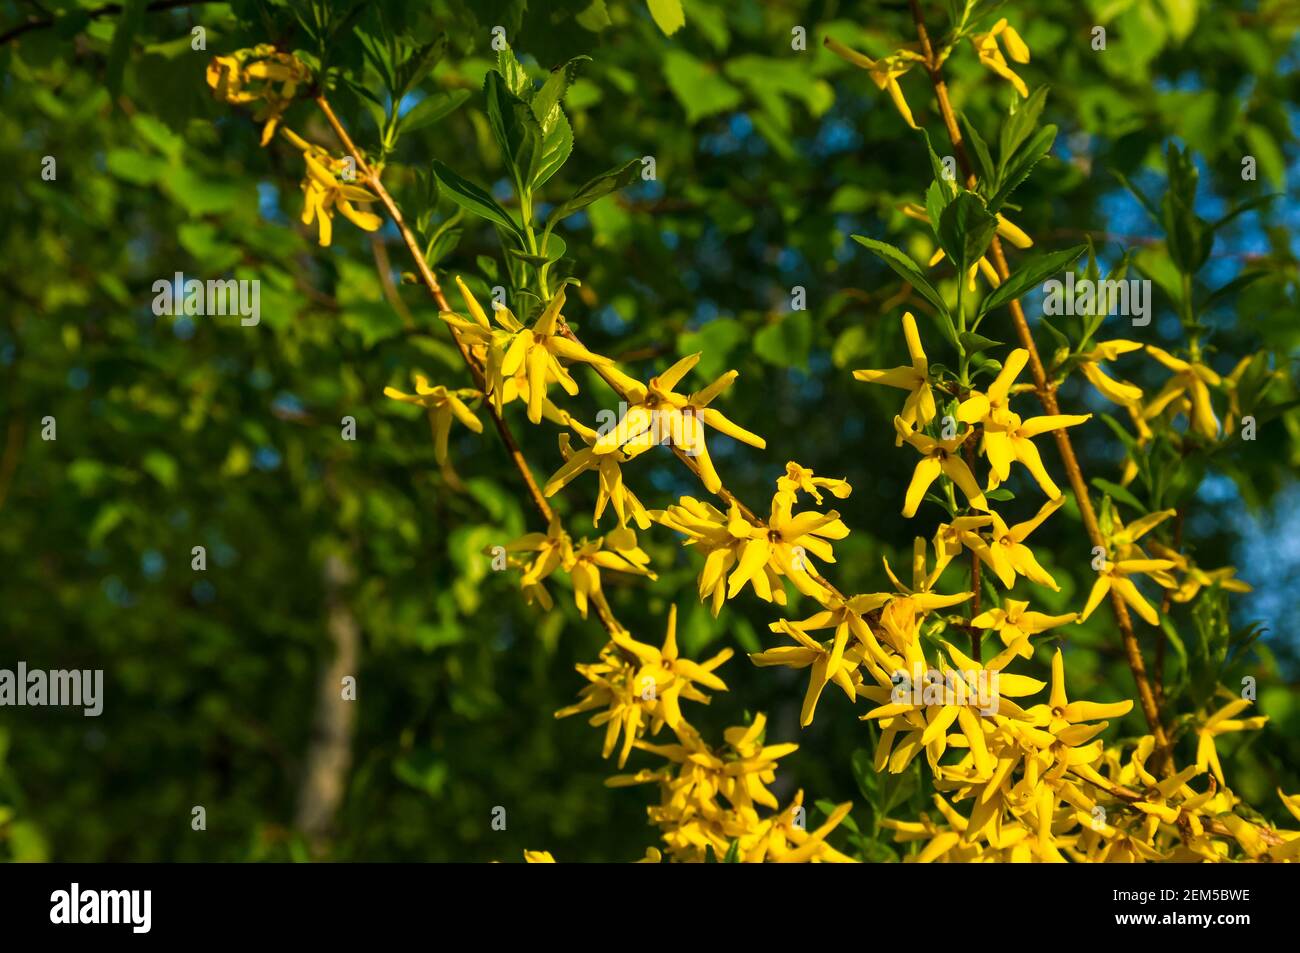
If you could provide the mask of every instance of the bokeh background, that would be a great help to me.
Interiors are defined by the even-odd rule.
[[[651,789],[605,789],[599,730],[551,715],[582,687],[573,664],[595,658],[604,630],[579,618],[561,586],[552,614],[525,607],[512,576],[492,573],[482,550],[539,527],[493,433],[453,435],[457,487],[436,466],[424,421],[381,395],[418,370],[449,386],[470,384],[434,311],[417,286],[383,287],[410,267],[390,225],[373,240],[340,220],[328,250],[298,223],[300,162],[281,142],[263,150],[250,115],[211,100],[203,78],[209,56],[268,41],[296,48],[298,3],[127,4],[128,17],[90,0],[0,0],[0,412],[0,667],[104,668],[107,699],[99,719],[66,709],[0,709],[0,857],[22,860],[518,860],[523,848],[552,850],[560,860],[633,860],[658,839],[644,817]],[[850,370],[901,362],[899,281],[847,237],[873,234],[928,259],[931,240],[897,209],[929,185],[925,148],[867,77],[821,48],[826,33],[876,56],[914,37],[906,2],[685,0],[686,26],[667,38],[639,0],[373,3],[413,41],[448,33],[449,52],[402,110],[437,90],[471,90],[459,111],[402,139],[386,177],[401,202],[436,158],[509,200],[479,94],[497,24],[537,75],[581,52],[592,56],[564,103],[577,140],[570,163],[546,188],[554,201],[614,164],[652,154],[658,175],[569,219],[561,230],[583,285],[568,314],[588,344],[646,377],[682,355],[703,350],[699,381],[734,366],[741,376],[720,407],[769,441],[766,452],[715,439],[711,449],[729,487],[761,506],[788,459],[853,483],[834,579],[848,593],[888,589],[880,557],[905,568],[913,535],[930,535],[940,511],[927,506],[913,523],[897,514],[913,459],[894,447],[895,392],[854,383]],[[1294,384],[1298,348],[1300,8],[1288,0],[1028,0],[1003,6],[1034,53],[1024,78],[1052,88],[1044,117],[1061,128],[1053,153],[1018,193],[1015,220],[1047,250],[1093,239],[1105,264],[1129,250],[1158,275],[1163,238],[1113,172],[1159,197],[1168,142],[1192,148],[1202,177],[1198,211],[1210,220],[1268,192],[1280,195],[1224,228],[1202,278],[1213,289],[1251,268],[1270,273],[1208,312],[1216,370],[1261,347]],[[1234,562],[1256,590],[1233,601],[1233,623],[1267,628],[1250,661],[1268,727],[1221,743],[1233,788],[1274,818],[1274,788],[1299,789],[1300,420],[1284,412],[1214,458],[1189,510],[1184,535],[1206,567]],[[797,728],[804,673],[755,669],[742,654],[771,644],[772,608],[745,595],[713,621],[694,596],[695,563],[666,529],[642,534],[660,582],[606,580],[615,612],[645,641],[659,644],[669,604],[679,606],[686,652],[739,651],[721,672],[731,688],[695,719],[712,732],[767,710],[770,740],[801,743],[784,762],[778,792],[861,802],[850,762],[866,731],[842,696],[827,692],[812,728]],[[340,804],[326,824],[303,825],[320,687],[341,644],[359,682]],[[175,274],[260,279],[262,321],[154,316],[152,283]],[[1109,701],[1134,691],[1106,609],[1070,637],[1071,690]],[[1034,537],[1064,589],[1039,595],[1045,612],[1081,604],[1090,548],[1072,505]],[[961,48],[947,66],[957,105],[990,135],[1015,94]],[[627,470],[647,506],[702,492],[664,450]],[[491,229],[470,222],[440,270],[485,279],[501,253]],[[1075,437],[1087,474],[1116,480],[1122,448],[1096,418]],[[529,428],[515,405],[516,431],[541,478],[561,463],[554,427]],[[342,88],[330,94],[359,143],[373,145],[377,128],[356,96]],[[579,528],[591,512],[593,483],[581,478],[556,505]],[[1144,343],[1177,343],[1180,325],[1161,295]],[[902,80],[919,121],[942,132],[920,72]],[[318,141],[332,141],[308,101],[289,110],[287,125]],[[1069,410],[1113,410],[1073,385],[1061,397]],[[589,422],[612,398],[593,381],[579,402]],[[948,4],[925,2],[931,29],[941,29]],[[981,330],[999,341],[1014,339],[999,315]],[[1241,180],[1242,156],[1258,158],[1258,180]],[[192,806],[207,808],[207,831],[191,831]],[[340,439],[343,416],[356,417],[358,440]],[[44,416],[57,418],[57,441],[40,439]],[[205,573],[189,566],[194,545],[208,551]],[[794,287],[807,289],[807,311],[790,311]],[[1107,49],[1091,49],[1093,26],[1107,27]],[[42,157],[56,157],[57,179],[41,179]],[[505,832],[489,825],[496,805],[508,810]],[[192,27],[204,27],[207,51],[192,50]],[[791,49],[792,28],[806,29],[807,50]],[[404,331],[393,293],[418,326]],[[1103,337],[1134,334],[1113,318]],[[1114,737],[1143,730],[1131,714]],[[339,62],[361,64],[353,44]]]

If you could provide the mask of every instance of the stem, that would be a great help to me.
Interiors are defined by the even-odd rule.
[[[973,620],[980,615],[981,597],[981,567],[978,553],[972,549],[970,556],[970,586],[973,593],[969,630],[972,650],[971,657],[977,663],[982,663],[982,637],[978,628],[974,626]],[[974,441],[967,441],[964,448],[967,464],[974,475],[976,465]]]
[[[1128,610],[1119,594],[1112,588],[1110,594],[1126,657],[1137,686],[1140,704],[1156,743],[1155,761],[1165,775],[1172,773],[1168,738],[1160,719],[1159,711]],[[918,0],[909,0],[926,64],[936,95],[940,111],[957,159],[971,187],[976,181],[941,71],[935,59]],[[1088,535],[1094,546],[1106,546],[1088,493],[1087,484],[1066,429],[1052,431]],[[1049,383],[1024,312],[1018,300],[1011,300],[1009,308],[1021,345],[1029,354],[1029,363],[1037,394],[1047,415],[1056,415],[1060,412],[1054,391]],[[1011,273],[999,238],[995,235],[990,246],[994,266],[1003,282]]]
[[[316,98],[316,102],[345,149],[354,158],[359,172],[376,194],[396,226],[416,266],[421,279],[441,311],[452,310],[435,275],[428,265],[417,240],[405,222],[397,205],[355,145],[322,92]],[[484,401],[485,405],[504,444],[522,478],[535,506],[548,524],[554,519],[554,512],[537,483],[507,423],[490,401]],[[487,388],[483,370],[474,359],[458,335],[452,329],[452,337],[479,390],[486,394]]]

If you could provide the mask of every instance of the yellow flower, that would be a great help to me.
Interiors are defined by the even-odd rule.
[[[695,460],[706,488],[714,494],[723,486],[710,458],[705,440],[706,426],[760,449],[767,446],[762,438],[738,426],[709,404],[726,390],[739,374],[734,370],[728,371],[703,389],[687,396],[676,393],[675,388],[700,359],[701,353],[696,353],[683,358],[645,385],[627,378],[622,385],[631,404],[613,429],[601,436],[593,448],[599,452],[648,438],[657,443],[671,443]]]
[[[1176,398],[1185,397],[1190,401],[1189,417],[1193,429],[1208,439],[1217,439],[1219,432],[1219,423],[1212,406],[1208,386],[1221,386],[1221,379],[1214,371],[1198,361],[1186,361],[1176,358],[1159,347],[1147,345],[1146,352],[1175,374],[1145,408],[1144,416],[1149,421],[1165,410]]]
[[[936,546],[937,561],[933,571],[927,572],[926,541],[921,537],[915,537],[913,547],[912,582],[910,586],[903,584],[895,574],[886,557],[882,556],[885,571],[896,591],[907,597],[907,603],[923,614],[937,609],[950,607],[971,598],[973,593],[968,591],[952,595],[944,595],[931,591],[950,560],[942,558]],[[888,594],[878,594],[873,597],[857,597],[858,599],[869,598],[879,598],[883,604],[884,600],[893,598]],[[986,520],[990,517],[969,517],[965,520]]]
[[[843,539],[849,532],[835,511],[791,513],[795,495],[778,491],[772,502],[769,520],[765,523],[745,517],[734,499],[726,515],[710,504],[683,496],[677,505],[651,515],[666,526],[688,537],[684,545],[694,545],[706,558],[698,580],[701,601],[712,597],[712,612],[716,616],[725,600],[736,596],[748,583],[762,600],[784,605],[787,597],[780,577],[788,577],[802,593],[819,599],[826,591],[813,577],[816,570],[812,557],[834,563],[833,551],[828,540]]]
[[[556,862],[550,851],[532,851],[524,850],[524,861],[529,864],[536,863],[556,863]]]
[[[947,730],[956,722],[965,738],[980,776],[989,777],[995,766],[986,742],[984,723],[987,718],[996,715],[1023,719],[1026,713],[1009,699],[1032,695],[1042,690],[1044,682],[1002,671],[1017,653],[1009,648],[984,664],[975,662],[950,643],[944,642],[944,647],[952,661],[952,666],[942,663],[935,674],[919,665],[903,673],[911,682],[912,691],[900,692],[891,684],[859,689],[859,693],[879,703],[862,720],[889,719],[899,716],[924,718],[923,730],[900,765],[891,759],[890,772],[900,771],[924,747],[930,763],[936,765],[948,747]]]
[[[637,665],[627,659],[612,642],[601,651],[598,662],[577,665],[576,670],[589,682],[579,693],[581,700],[554,713],[556,719],[598,709],[589,721],[592,726],[606,726],[602,756],[608,759],[618,745],[620,733],[623,739],[618,763],[620,767],[624,765],[643,726],[648,722],[652,733],[662,726],[662,717],[656,719],[656,711],[661,707],[657,697],[649,691],[644,699],[635,682]]]
[[[712,672],[732,657],[733,649],[725,648],[703,664],[680,657],[676,637],[677,613],[675,604],[670,607],[665,640],[660,650],[633,640],[627,632],[611,633],[611,639],[615,645],[636,657],[642,665],[632,680],[643,698],[649,694],[651,700],[658,699],[663,721],[676,732],[682,723],[679,699],[684,698],[707,703],[709,699],[696,688],[697,684],[718,691],[727,691],[727,685]]]
[[[1235,578],[1237,571],[1235,567],[1229,566],[1214,570],[1203,570],[1185,556],[1157,542],[1149,545],[1153,553],[1160,558],[1167,559],[1175,563],[1175,570],[1183,574],[1183,580],[1177,583],[1171,595],[1171,600],[1184,604],[1194,598],[1203,588],[1217,585],[1223,591],[1238,593],[1253,592],[1253,587],[1245,581]]]
[[[688,537],[683,545],[695,547],[706,559],[697,581],[701,601],[711,600],[711,612],[716,617],[727,598],[734,597],[735,591],[729,596],[726,578],[737,564],[744,545],[757,534],[761,533],[761,527],[745,518],[733,499],[728,513],[723,513],[711,504],[691,497],[681,497],[679,502],[663,511],[652,511],[651,516],[663,525]],[[748,578],[756,594],[765,601],[785,605],[786,593],[772,567],[768,564],[759,572],[752,573]]]
[[[968,430],[949,440],[937,439],[910,428],[901,417],[894,417],[895,428],[902,440],[915,448],[923,455],[916,466],[906,494],[902,515],[907,518],[914,516],[925,493],[941,473],[953,481],[964,493],[972,507],[987,512],[989,508],[987,501],[969,468],[960,455],[959,449],[972,432]]]
[[[255,120],[265,123],[261,138],[261,146],[267,145],[274,134],[282,116],[297,94],[298,87],[311,81],[311,71],[306,65],[290,54],[277,51],[268,43],[249,49],[241,50],[232,55],[214,57],[209,63],[206,72],[206,80],[216,97],[236,105],[262,100],[264,105],[255,115]]]
[[[828,37],[824,41],[827,47],[844,60],[869,72],[870,77],[880,90],[888,91],[900,114],[912,129],[918,128],[897,79],[916,65],[924,62],[923,56],[912,50],[904,48],[878,60],[874,60],[847,47],[838,41]]]
[[[855,698],[855,687],[851,674],[860,660],[860,656],[851,651],[844,652],[850,628],[846,623],[837,628],[835,638],[825,643],[818,642],[806,633],[800,625],[783,619],[770,625],[771,631],[784,633],[798,644],[750,654],[751,662],[760,667],[780,666],[796,669],[811,667],[810,678],[801,709],[800,723],[803,728],[811,724],[822,691],[829,682],[834,681],[853,702]]]
[[[1050,499],[1061,496],[1061,492],[1044,467],[1038,451],[1030,439],[1050,431],[1080,424],[1090,419],[1091,415],[1052,415],[1023,420],[1009,409],[1010,389],[1028,360],[1026,349],[1015,349],[1008,356],[1005,364],[986,393],[972,392],[958,407],[957,420],[968,424],[981,423],[983,427],[982,449],[991,467],[988,489],[994,489],[1009,477],[1011,464],[1017,461],[1026,467]]]
[[[557,518],[553,518],[546,533],[531,532],[506,545],[506,553],[536,553],[532,560],[523,564],[524,570],[521,582],[522,590],[531,597],[536,597],[548,612],[552,607],[552,602],[543,584],[544,580],[557,570],[573,562],[573,547],[570,539]]]
[[[1006,647],[1015,647],[1023,658],[1032,658],[1033,650],[1029,640],[1033,636],[1076,620],[1078,614],[1072,613],[1055,616],[1037,612],[1027,611],[1029,602],[1007,599],[1003,608],[994,608],[985,611],[970,621],[973,626],[996,631]]]
[[[914,317],[908,311],[902,318],[903,328],[912,364],[887,370],[857,370],[853,372],[855,379],[866,382],[882,384],[905,390],[909,392],[900,417],[911,428],[923,427],[936,417],[936,406],[930,386],[928,360],[922,346]]]
[[[1022,347],[1011,351],[995,379],[984,393],[973,390],[958,406],[957,421],[972,425],[983,422],[986,426],[1001,426],[1010,415],[1010,391],[1016,379],[1028,361],[1028,351]]]
[[[1234,717],[1248,707],[1252,702],[1248,699],[1236,699],[1219,709],[1208,717],[1197,730],[1197,767],[1202,771],[1209,767],[1221,785],[1226,783],[1215,744],[1215,739],[1224,734],[1246,730],[1258,730],[1269,720],[1269,716],[1257,716],[1245,719],[1238,719]]]
[[[493,328],[485,313],[461,278],[457,277],[456,282],[473,320],[468,320],[449,311],[439,316],[455,329],[458,335],[478,346],[486,356],[485,375],[490,396],[498,410],[526,390],[528,420],[539,424],[546,408],[548,385],[556,382],[572,397],[579,393],[579,387],[560,360],[583,362],[600,367],[613,365],[610,359],[594,353],[559,332],[566,292],[561,287],[531,328],[525,327],[508,308],[500,307],[494,311],[498,328]],[[521,389],[515,381],[520,373],[526,378],[526,388]]]
[[[559,435],[559,446],[566,463],[549,478],[544,489],[545,496],[550,497],[583,472],[594,469],[598,475],[598,494],[593,519],[597,525],[607,505],[612,502],[620,527],[625,527],[631,518],[642,531],[651,525],[650,515],[637,496],[623,480],[621,466],[651,446],[650,442],[643,442],[639,447],[631,442],[621,447],[611,447],[602,452],[597,451],[598,432],[570,419],[570,425],[587,444],[586,448],[575,450],[571,447],[569,434]]]
[[[1156,610],[1146,601],[1129,576],[1136,574],[1148,574],[1160,582],[1160,573],[1173,567],[1174,563],[1169,560],[1132,559],[1115,562],[1106,559],[1079,618],[1080,622],[1087,620],[1106,594],[1112,589],[1149,624],[1154,626],[1160,624]]]
[[[453,418],[475,433],[481,433],[483,428],[481,422],[463,401],[470,399],[482,398],[481,392],[468,388],[453,390],[441,385],[431,387],[426,377],[416,374],[415,379],[416,394],[410,395],[392,387],[384,387],[384,395],[392,399],[429,408],[433,411],[432,420],[435,441],[435,458],[440,465],[447,462],[449,433]]]
[[[1126,406],[1136,404],[1142,400],[1143,394],[1141,389],[1127,382],[1119,382],[1108,376],[1100,367],[1101,362],[1118,360],[1119,355],[1143,348],[1139,342],[1121,339],[1117,339],[1100,343],[1089,351],[1079,355],[1079,367],[1085,377],[1101,395],[1114,403]]]
[[[1001,37],[1012,60],[1020,64],[1028,63],[1030,59],[1030,51],[1013,27],[1009,25],[1006,18],[1000,18],[989,32],[972,34],[971,41],[981,62],[984,66],[1011,83],[1022,97],[1029,96],[1028,89],[1024,82],[1008,65],[998,44],[998,38]]]
[[[587,618],[588,599],[598,596],[601,592],[600,570],[604,569],[645,576],[653,581],[658,577],[648,569],[649,556],[636,545],[635,535],[629,528],[614,531],[601,539],[589,542],[585,540],[570,550],[571,556],[564,565],[573,582],[575,604],[582,618]]]
[[[989,490],[993,489],[1008,478],[1012,461],[1021,462],[1050,499],[1061,497],[1061,492],[1046,470],[1032,438],[1051,431],[1082,424],[1091,418],[1092,414],[1076,415],[1046,415],[1025,420],[1014,414],[1008,414],[1001,426],[985,427],[982,445],[990,466]]]
[[[307,173],[301,184],[305,199],[301,221],[307,226],[317,221],[320,246],[328,246],[332,239],[332,218],[335,208],[362,230],[375,231],[382,225],[382,219],[373,213],[355,208],[352,203],[373,203],[379,199],[367,190],[340,179],[352,168],[345,160],[332,157],[327,151],[302,139],[286,127],[283,131],[286,138],[302,151]]]
[[[766,859],[776,863],[828,862],[837,863],[854,863],[853,859],[826,844],[826,838],[848,815],[852,806],[850,801],[836,806],[823,824],[810,833],[795,818],[802,818],[804,792],[799,790],[789,807],[767,822],[757,839],[758,844],[746,850],[745,862],[761,862]]]
[[[812,496],[818,505],[823,504],[823,497],[818,487],[826,488],[835,498],[844,499],[851,495],[852,489],[849,483],[843,479],[816,477],[813,470],[803,467],[795,462],[791,461],[787,463],[785,476],[778,478],[777,485],[779,491],[793,493],[800,491]]]
[[[991,513],[990,540],[986,544],[979,532],[965,532],[963,540],[994,572],[1006,588],[1012,588],[1017,573],[1037,583],[1059,592],[1059,586],[1054,579],[1038,562],[1031,548],[1024,544],[1024,540],[1064,503],[1064,496],[1059,496],[1044,504],[1033,518],[1011,527],[1007,526],[999,514]]]
[[[1046,728],[1061,744],[1071,747],[1085,744],[1105,729],[1109,719],[1122,717],[1132,711],[1133,703],[1130,698],[1113,704],[1082,701],[1070,702],[1066,691],[1062,650],[1058,648],[1053,655],[1051,688],[1048,704],[1027,709],[1033,725]],[[1101,725],[1085,725],[1081,723],[1102,720]],[[1071,617],[1058,617],[1067,620]]]

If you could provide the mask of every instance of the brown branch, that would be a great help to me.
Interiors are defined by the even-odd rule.
[[[357,170],[365,181],[374,191],[392,219],[415,263],[421,279],[441,311],[448,312],[452,310],[435,275],[427,263],[421,247],[405,221],[397,205],[382,183],[378,174],[372,169],[354,143],[322,93],[316,97],[316,102],[345,149],[356,162]],[[523,481],[534,504],[548,524],[554,519],[554,512],[537,483],[508,425],[489,399],[485,404],[497,431]],[[488,390],[483,370],[473,358],[465,344],[453,330],[452,337],[479,390],[486,394]]]
[[[1156,762],[1165,774],[1172,772],[1168,738],[1160,719],[1159,711],[1127,607],[1113,586],[1110,594],[1128,663],[1135,680],[1143,713],[1156,742]],[[970,188],[976,181],[941,71],[941,66],[935,58],[918,0],[909,0],[927,70],[931,78],[941,114],[955,153]],[[1053,434],[1089,537],[1094,546],[1105,547],[1105,541],[1089,496],[1087,485],[1066,429],[1058,428]],[[1011,300],[1009,308],[1021,345],[1028,353],[1031,372],[1039,399],[1048,416],[1060,413],[1054,390],[1048,380],[1024,312],[1018,300]],[[994,266],[1003,282],[1010,277],[1010,270],[1000,240],[994,236],[990,248]]]

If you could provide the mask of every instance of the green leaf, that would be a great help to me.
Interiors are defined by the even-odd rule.
[[[441,34],[433,40],[417,48],[413,54],[403,62],[397,71],[396,76],[398,87],[396,91],[398,101],[418,85],[433,69],[445,54],[448,42],[446,34]]]
[[[541,126],[544,134],[549,134],[563,115],[560,104],[576,77],[578,68],[582,63],[590,61],[590,57],[585,55],[572,58],[562,66],[552,71],[544,84],[532,101],[532,109]]]
[[[106,68],[105,85],[112,99],[116,99],[122,88],[126,62],[136,33],[142,21],[146,6],[146,0],[125,0],[114,31]]]
[[[666,35],[672,35],[685,24],[685,18],[681,0],[646,0],[652,17],[662,32]]]
[[[509,90],[502,75],[495,71],[489,71],[485,76],[484,91],[486,99],[486,110],[490,127],[516,182],[527,185],[530,181],[541,151],[543,138],[540,126],[529,104]]]
[[[864,236],[852,235],[853,239],[869,249],[879,257],[894,271],[936,307],[943,316],[947,324],[949,340],[953,343],[957,343],[955,330],[952,325],[944,299],[929,281],[913,260],[897,247]]]
[[[470,96],[470,90],[458,89],[437,92],[428,96],[403,116],[400,122],[401,132],[408,133],[438,122],[459,108]]]
[[[1144,514],[1149,510],[1133,493],[1124,487],[1104,479],[1093,477],[1090,482],[1093,486],[1102,492]]]
[[[498,59],[497,70],[510,93],[526,100],[531,98],[534,86],[510,47],[507,46],[498,52]]]
[[[1081,244],[1070,249],[1040,255],[1027,261],[981,302],[978,312],[982,315],[1021,297],[1031,288],[1073,264],[1086,251],[1086,245]]]
[[[761,329],[754,337],[754,352],[768,362],[781,367],[795,367],[806,368],[812,340],[812,321],[808,311],[790,313]]]
[[[984,255],[997,228],[997,218],[988,211],[982,198],[974,192],[962,190],[941,214],[938,235],[939,242],[949,259],[958,270],[959,280],[963,280],[967,270]]]
[[[978,131],[963,112],[960,119],[968,140],[972,145],[977,165],[976,171],[982,184],[986,191],[992,191],[996,186],[996,170],[986,143]]]
[[[449,198],[461,207],[506,229],[522,241],[522,234],[520,228],[506,211],[484,190],[458,175],[439,160],[434,160],[432,165],[434,172]]]
[[[583,185],[571,196],[552,211],[546,226],[547,231],[551,230],[559,221],[581,210],[596,201],[631,184],[636,178],[639,170],[640,159],[633,159],[620,166],[600,174]]]
[[[998,211],[1014,191],[1028,176],[1036,164],[1049,152],[1057,134],[1057,126],[1047,125],[1038,130],[1022,145],[1007,163],[1000,180],[998,188],[988,204],[990,210],[994,212]]]
[[[539,188],[559,170],[570,156],[573,146],[573,135],[567,118],[557,105],[555,110],[554,125],[549,133],[545,133],[529,174],[530,186],[534,189]]]
[[[664,56],[664,75],[671,90],[686,112],[687,122],[692,124],[702,118],[732,109],[743,100],[740,91],[715,70],[684,51],[673,49]]]
[[[959,340],[966,354],[973,355],[992,347],[999,346],[1001,343],[974,332],[965,331],[960,334]]]
[[[1023,102],[1014,101],[1012,108],[1001,129],[999,140],[999,173],[1005,170],[1009,160],[1034,130],[1044,107],[1048,90],[1047,86],[1040,86]]]

